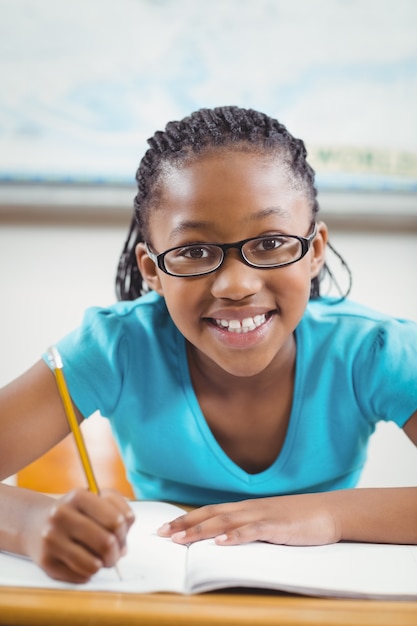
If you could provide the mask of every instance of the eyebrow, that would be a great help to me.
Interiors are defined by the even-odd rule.
[[[170,234],[170,239],[178,235],[181,235],[191,230],[209,228],[212,226],[212,222],[208,221],[202,221],[185,220],[178,223],[173,229]],[[290,214],[288,210],[278,206],[266,208],[249,216],[246,221],[250,223],[260,221],[272,215],[284,218],[288,218]]]
[[[288,218],[290,216],[290,212],[282,207],[278,206],[271,206],[273,207],[268,207],[250,216],[248,221],[256,221],[268,217],[272,215],[284,218]]]

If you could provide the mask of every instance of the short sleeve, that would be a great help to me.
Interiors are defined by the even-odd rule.
[[[128,366],[128,354],[126,337],[124,337],[119,317],[110,310],[94,307],[87,310],[82,323],[79,328],[70,333],[58,342],[57,347],[62,358],[65,376],[72,399],[82,414],[87,417],[98,410],[105,416],[111,415],[117,404],[121,391],[124,372]],[[50,366],[47,355],[43,355],[44,360]]]
[[[417,409],[417,324],[411,321],[387,318],[372,327],[362,344],[354,363],[354,381],[355,391],[362,411],[370,421],[376,422],[380,420],[396,422],[401,428]]]

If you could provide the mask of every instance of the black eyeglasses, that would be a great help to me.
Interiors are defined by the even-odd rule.
[[[151,248],[150,244],[146,243],[148,255],[161,270],[169,275],[179,277],[193,277],[212,273],[219,269],[224,261],[226,253],[229,249],[238,249],[242,262],[251,267],[259,269],[271,269],[290,265],[300,260],[306,255],[317,232],[317,224],[314,224],[313,232],[306,237],[279,234],[245,239],[238,242],[225,244],[215,243],[199,243],[171,248],[160,254],[155,253]]]

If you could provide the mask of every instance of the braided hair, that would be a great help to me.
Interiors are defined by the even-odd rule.
[[[179,121],[171,121],[166,126],[165,131],[158,131],[147,141],[150,147],[145,154],[136,173],[136,178],[138,191],[134,199],[134,212],[127,238],[119,261],[116,278],[116,293],[119,300],[132,300],[149,291],[137,267],[135,251],[137,243],[149,240],[148,224],[150,207],[160,193],[165,165],[185,163],[196,159],[203,153],[211,150],[224,148],[248,151],[261,154],[280,155],[295,189],[302,189],[310,203],[313,221],[319,209],[315,184],[315,173],[306,160],[307,152],[303,141],[293,137],[281,123],[265,114],[252,109],[246,109],[235,106],[225,106],[211,109],[201,109]],[[310,298],[317,298],[320,294],[319,287],[322,275],[312,279]],[[326,264],[322,271],[331,275]],[[344,265],[343,259],[336,253]]]

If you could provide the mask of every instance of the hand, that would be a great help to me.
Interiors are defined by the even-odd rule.
[[[77,489],[55,501],[50,505],[29,515],[27,524],[28,538],[26,542],[28,555],[52,578],[75,583],[84,583],[102,567],[113,567],[126,550],[126,535],[134,520],[134,515],[125,499],[115,491],[105,491],[99,496],[85,490]]]
[[[335,519],[327,505],[326,493],[261,498],[232,503],[204,506],[163,525],[158,531],[159,536],[169,537],[177,543],[186,544],[209,538],[214,538],[218,545],[235,545],[259,540],[272,543],[291,545],[321,545],[340,541],[340,536]]]

